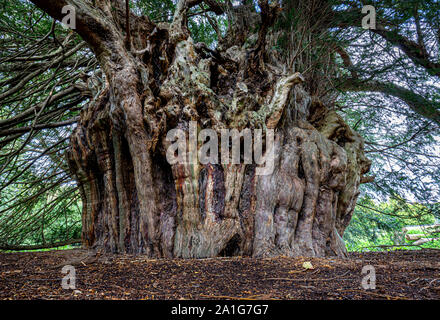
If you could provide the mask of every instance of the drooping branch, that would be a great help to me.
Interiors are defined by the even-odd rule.
[[[80,0],[31,0],[34,4],[55,19],[61,21],[63,18],[63,8],[69,5],[75,7],[75,15],[76,27],[75,31],[95,49],[97,54],[106,49],[102,47],[103,37],[110,36],[112,35],[107,32],[109,31],[104,22],[105,20],[100,12],[88,2]]]
[[[421,36],[421,32],[417,22],[419,18],[416,13],[414,18],[416,22],[416,30],[419,35],[418,38],[418,43],[402,35],[397,31],[397,27],[395,23],[379,16],[375,29],[370,29],[370,31],[379,35],[390,44],[402,50],[405,54],[415,65],[423,67],[430,75],[440,77],[440,64],[436,58],[431,56],[427,50]],[[332,21],[329,22],[330,26],[342,28],[359,27],[360,29],[363,16],[360,8],[352,8],[345,11],[335,11],[332,16]]]
[[[53,128],[65,127],[77,122],[79,118],[75,116],[75,118],[68,120],[59,122],[35,125],[34,127],[26,126],[28,127],[22,127],[4,130],[0,130],[0,137],[8,136],[17,134],[18,133],[23,133],[28,132],[32,130],[39,130]]]
[[[416,113],[440,125],[440,107],[437,103],[433,102],[414,92],[401,86],[391,83],[387,83],[373,80],[369,81],[364,81],[357,79],[349,79],[347,80],[341,80],[341,84],[338,88],[344,91],[363,91],[378,92],[399,98],[403,101]]]
[[[70,56],[76,53],[80,48],[84,47],[84,43],[80,43],[70,50],[63,56],[61,56],[54,60],[49,62],[41,68],[27,75],[22,79],[14,86],[4,92],[0,93],[0,100],[3,100],[8,97],[14,94],[24,87],[30,80],[40,75],[49,68],[54,66],[62,62],[65,58]]]
[[[0,125],[3,129],[8,128],[24,121],[34,114],[39,112],[45,103],[49,105],[55,103],[64,98],[78,91],[78,89],[74,86],[70,86],[72,87],[67,88],[52,95],[48,101],[39,103],[36,105],[28,108],[21,113],[9,118],[0,120]]]
[[[422,41],[418,43],[407,38],[401,35],[395,30],[389,30],[385,29],[383,25],[378,25],[377,28],[372,30],[374,33],[378,34],[383,37],[386,41],[399,48],[417,65],[423,67],[430,75],[440,77],[440,62],[434,62],[435,58],[431,57]]]
[[[100,61],[100,56],[109,56],[113,53],[110,52],[113,47],[111,44],[120,41],[120,29],[115,24],[113,18],[123,25],[125,21],[125,6],[123,0],[115,0],[111,1],[107,0],[97,1],[92,2],[81,0],[32,0],[33,3],[52,17],[60,21],[64,18],[62,8],[68,5],[75,7],[75,17],[76,25],[75,32],[79,34],[88,44]]]

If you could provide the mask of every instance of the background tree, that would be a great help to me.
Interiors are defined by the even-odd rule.
[[[77,182],[83,203],[82,222],[84,245],[113,251],[144,252],[153,256],[203,257],[222,254],[269,255],[345,255],[345,249],[340,239],[351,218],[361,182],[371,182],[373,178],[365,176],[371,164],[364,155],[363,141],[353,128],[366,138],[366,152],[373,161],[372,171],[377,177],[363,192],[381,198],[388,196],[426,203],[438,201],[438,157],[439,89],[439,26],[437,1],[383,1],[374,4],[377,11],[377,30],[361,29],[363,3],[356,1],[288,1],[255,3],[251,1],[132,1],[128,14],[124,1],[79,1],[32,1],[54,19],[62,19],[62,6],[69,4],[76,8],[77,34],[62,28],[31,4],[18,1],[2,1],[2,79],[1,142],[1,239],[7,244],[21,243],[25,230],[39,235],[40,242],[46,241],[44,230],[77,200],[78,192],[69,176],[62,152],[69,149],[70,171]],[[278,156],[274,175],[256,178],[254,166],[169,166],[164,157],[167,144],[163,139],[168,130],[177,126],[187,130],[189,120],[196,120],[200,128],[275,128]],[[71,145],[66,143],[72,127]]]

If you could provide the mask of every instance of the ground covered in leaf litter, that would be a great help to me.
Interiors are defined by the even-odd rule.
[[[195,260],[152,260],[140,255],[97,256],[88,254],[82,249],[41,252],[9,253],[0,253],[0,299],[259,299],[440,299],[440,250],[399,251],[375,253],[351,253],[349,259],[293,258],[282,257],[267,259],[258,259],[235,257]],[[76,267],[76,290],[64,290],[61,285],[62,267],[68,264]],[[363,290],[361,283],[363,277],[362,268],[367,265],[374,265],[376,274],[376,290]]]

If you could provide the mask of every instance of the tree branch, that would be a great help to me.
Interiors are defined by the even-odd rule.
[[[114,40],[115,34],[110,22],[111,16],[109,17],[102,13],[108,13],[110,7],[115,6],[105,1],[99,1],[100,7],[94,7],[89,2],[82,0],[31,0],[35,5],[55,19],[61,21],[63,18],[62,8],[68,5],[75,7],[76,31],[89,45],[95,53],[97,57],[108,50],[106,47],[105,43],[109,41]],[[119,0],[115,2],[119,6]]]
[[[395,25],[390,21],[389,22],[383,19],[377,22],[376,29],[371,29],[370,31],[379,35],[389,43],[401,49],[406,55],[410,59],[417,65],[423,67],[430,75],[440,77],[440,63],[434,61],[435,59],[430,56],[419,36],[419,43],[413,41],[401,35],[394,29]],[[333,19],[329,24],[333,27],[345,28],[352,27],[361,27],[361,23],[363,16],[360,8],[355,8],[344,11],[337,11],[332,15]],[[421,32],[417,26],[417,14],[415,18],[417,32]],[[389,30],[385,29],[389,26]]]
[[[416,93],[401,86],[391,83],[386,83],[378,81],[364,81],[356,79],[349,79],[345,81],[341,81],[342,83],[338,88],[344,91],[350,91],[357,92],[361,91],[378,92],[399,98],[407,104],[413,111],[431,121],[440,124],[440,117],[439,104],[431,101]]]
[[[77,122],[79,120],[79,116],[69,120],[53,123],[48,123],[35,125],[34,127],[29,126],[16,128],[5,130],[0,130],[0,137],[18,134],[19,133],[24,133],[28,132],[32,130],[39,130],[53,128],[57,128],[67,126]]]
[[[433,58],[430,56],[422,42],[420,44],[401,36],[398,32],[393,30],[391,31],[386,30],[383,26],[379,25],[378,24],[377,29],[371,31],[380,35],[387,41],[397,47],[401,49],[416,65],[424,67],[425,69],[430,75],[440,77],[440,63],[432,62]]]

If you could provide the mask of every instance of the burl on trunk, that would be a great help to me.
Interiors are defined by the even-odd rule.
[[[81,191],[83,206],[83,244],[87,247],[100,248],[110,252],[144,253],[152,257],[173,257],[196,258],[236,255],[260,257],[281,255],[290,256],[346,256],[346,251],[342,236],[352,216],[363,175],[369,171],[370,162],[364,155],[362,138],[348,126],[336,112],[305,91],[302,74],[285,72],[286,68],[275,61],[265,43],[267,30],[277,12],[273,6],[262,7],[261,19],[262,23],[253,48],[248,48],[240,40],[235,44],[222,41],[216,51],[192,40],[185,26],[189,1],[180,1],[172,24],[156,25],[144,18],[132,17],[134,27],[128,40],[104,21],[99,21],[108,34],[101,40],[90,36],[88,40],[95,52],[105,74],[106,84],[98,96],[82,111],[80,120],[71,137],[71,148],[68,154],[70,166]],[[274,130],[273,171],[269,174],[257,174],[258,164],[248,164],[186,162],[170,164],[165,154],[172,143],[166,139],[168,130],[178,128],[186,132],[187,145],[191,146],[190,123],[196,123],[197,131],[210,128],[221,134],[222,129],[253,129]],[[269,144],[263,138],[262,143],[268,150]],[[198,141],[197,149],[204,141]]]

